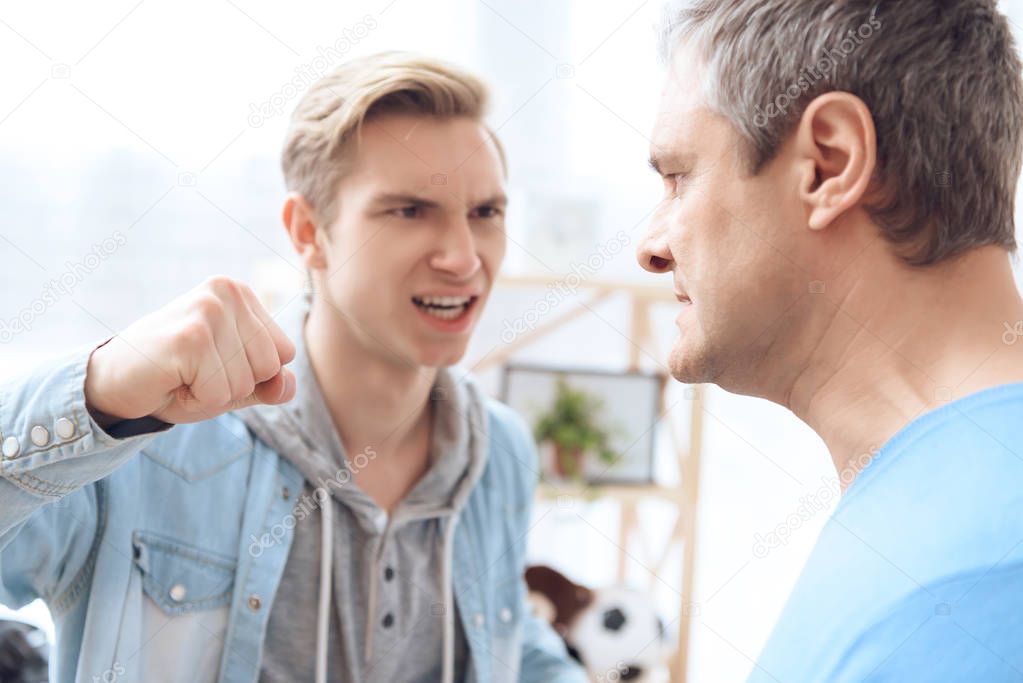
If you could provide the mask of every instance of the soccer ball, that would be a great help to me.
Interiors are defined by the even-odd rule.
[[[593,600],[575,619],[565,635],[566,642],[586,668],[592,680],[598,683],[616,683],[620,681],[640,681],[649,680],[650,673],[661,668],[670,653],[669,639],[662,621],[658,615],[649,596],[641,592],[624,587],[612,587],[595,591]]]

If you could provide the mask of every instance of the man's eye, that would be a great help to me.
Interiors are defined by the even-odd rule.
[[[502,214],[499,208],[491,206],[484,206],[476,209],[474,213],[476,217],[485,219],[490,218],[494,218]]]
[[[413,205],[398,208],[393,210],[392,214],[402,218],[412,219],[421,216],[421,207]]]

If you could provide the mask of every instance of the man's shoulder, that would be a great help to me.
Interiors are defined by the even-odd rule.
[[[895,562],[922,583],[968,570],[974,566],[991,566],[1023,537],[1023,501],[1018,493],[1023,485],[1023,383],[996,387],[950,403],[912,422],[882,447],[844,495],[827,529],[839,545],[855,541]]]
[[[950,640],[942,651],[955,652],[965,667],[977,665],[970,637],[957,626],[959,617],[992,624],[990,628],[1015,631],[1020,618],[993,600],[984,599],[983,585],[1023,586],[1023,445],[1023,385],[1006,385],[951,402],[913,422],[886,444],[846,493],[822,531],[758,664],[773,676],[812,681],[845,681],[836,672],[857,671],[861,680],[893,652],[900,641],[908,644],[891,666],[912,666],[918,653],[912,647],[939,648],[942,639]],[[1006,680],[996,677],[909,677],[876,678],[879,680]],[[962,603],[960,595],[977,596],[970,604]],[[976,593],[965,590],[971,582],[979,584]],[[771,680],[762,672],[749,680]],[[855,669],[853,662],[864,662],[865,670]]]
[[[503,486],[510,486],[523,491],[527,491],[531,496],[538,474],[538,468],[536,450],[531,433],[524,419],[508,406],[494,399],[487,399],[485,403],[488,417],[488,437],[489,441],[488,464],[484,477],[499,480]]]
[[[796,624],[789,620],[783,632],[776,633],[760,657],[747,683],[797,679],[806,683],[857,683],[867,680],[877,683],[960,681],[1017,681],[1023,666],[1023,561],[1012,561],[1000,566],[983,566],[903,590],[897,598],[872,604],[869,619],[850,619],[842,624],[828,623],[829,614],[821,612],[813,620],[808,613]]]
[[[497,438],[507,441],[520,447],[532,445],[530,431],[525,421],[520,415],[507,405],[495,399],[487,398],[485,402],[488,416],[490,429]]]
[[[912,421],[888,441],[883,450],[897,453],[925,449],[951,450],[956,448],[983,449],[1023,456],[1016,453],[1023,445],[1023,383],[1012,383],[992,387],[948,402]]]
[[[1019,680],[1023,665],[1023,562],[1018,560],[999,566],[983,566],[915,588],[894,604],[882,618],[865,630],[840,659],[842,670],[836,680],[858,681],[868,676],[877,681],[938,681],[953,680],[1000,681]]]

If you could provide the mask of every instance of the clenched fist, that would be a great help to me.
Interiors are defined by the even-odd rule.
[[[139,320],[93,352],[88,363],[85,385],[86,402],[90,408],[122,420],[150,416],[169,423],[189,423],[209,419],[229,411],[258,403],[275,404],[291,401],[295,394],[295,375],[283,366],[294,359],[295,348],[246,284],[218,275]]]

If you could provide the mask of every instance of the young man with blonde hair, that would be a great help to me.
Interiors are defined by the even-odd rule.
[[[480,80],[450,65],[398,53],[386,53],[347,63],[310,88],[295,110],[282,156],[289,193],[283,209],[284,227],[311,277],[312,291],[286,305],[279,326],[244,283],[216,276],[112,337],[0,386],[0,602],[14,607],[42,597],[52,610],[58,634],[53,681],[129,680],[198,682],[373,681],[584,681],[556,635],[527,610],[523,574],[530,507],[537,470],[531,437],[523,422],[448,368],[461,358],[504,256],[505,171],[502,151],[483,123],[487,94]]]

